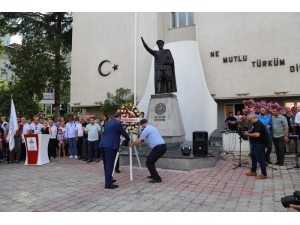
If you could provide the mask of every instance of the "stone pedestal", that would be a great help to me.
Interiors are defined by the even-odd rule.
[[[181,114],[177,97],[175,94],[167,93],[169,94],[158,94],[152,95],[149,104],[147,117],[149,124],[150,124],[157,128],[168,146],[171,144],[174,149],[174,144],[181,144],[185,139],[185,131]]]

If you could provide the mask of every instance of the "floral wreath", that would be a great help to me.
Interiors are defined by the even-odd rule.
[[[124,129],[127,133],[132,134],[133,132],[137,132],[139,127],[139,122],[132,122],[122,121],[122,119],[129,118],[139,118],[139,113],[138,107],[131,103],[127,103],[123,105],[118,109],[118,112],[120,112],[121,116],[122,125]]]

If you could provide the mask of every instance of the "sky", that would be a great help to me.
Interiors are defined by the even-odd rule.
[[[13,35],[15,36],[11,36],[11,39],[10,44],[17,43],[17,44],[21,44],[21,36],[17,35]]]

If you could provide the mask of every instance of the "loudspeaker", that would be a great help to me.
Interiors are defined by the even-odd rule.
[[[198,140],[193,141],[193,153],[195,156],[200,155],[207,155],[208,151],[208,142],[202,139],[198,139]]]
[[[193,134],[193,141],[200,140],[206,140],[204,141],[208,142],[208,132],[204,131],[194,131]]]

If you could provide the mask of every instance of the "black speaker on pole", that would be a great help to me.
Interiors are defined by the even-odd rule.
[[[195,156],[200,155],[207,155],[208,153],[208,132],[204,131],[194,131],[193,134],[193,153]]]

